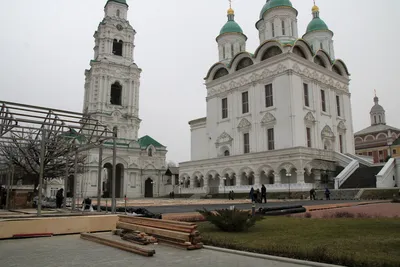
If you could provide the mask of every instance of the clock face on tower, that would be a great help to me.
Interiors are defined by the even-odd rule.
[[[116,26],[119,31],[121,31],[123,28],[123,26],[119,24]]]

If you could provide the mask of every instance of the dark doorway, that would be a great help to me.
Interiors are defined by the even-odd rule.
[[[67,184],[67,192],[66,194],[68,198],[73,197],[73,193],[74,179],[74,175],[70,175],[69,177],[68,175]]]
[[[150,178],[148,178],[145,182],[145,197],[148,198],[152,198],[153,196],[153,180]]]
[[[118,164],[117,166],[116,164],[116,187],[116,198],[123,198],[124,186],[124,167],[122,164]]]
[[[105,175],[103,185],[103,198],[111,198],[112,190],[112,164],[108,163],[107,162],[104,166],[105,170],[106,168]]]

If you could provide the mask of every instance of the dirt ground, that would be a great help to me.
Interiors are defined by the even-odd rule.
[[[312,218],[322,218],[333,215],[338,212],[347,212],[351,213],[355,215],[361,214],[372,217],[393,218],[400,217],[400,203],[380,203],[378,204],[372,204],[355,206],[324,210],[317,210],[307,212],[312,215]],[[292,216],[300,217],[304,217],[306,215],[304,214],[297,214]]]

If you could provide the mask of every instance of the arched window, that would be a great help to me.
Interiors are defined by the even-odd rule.
[[[224,156],[227,156],[225,157],[230,156],[230,154],[229,150],[225,150],[224,152]]]
[[[261,60],[262,60],[262,61],[278,55],[281,54],[282,54],[282,50],[278,47],[277,46],[273,46],[269,48],[264,52],[264,53]]]
[[[324,62],[320,56],[316,56],[314,59],[314,63],[316,63],[316,64],[321,66],[325,68],[326,68],[325,62]]]
[[[234,44],[231,44],[231,52],[232,58],[233,58],[235,54],[234,51]]]
[[[224,68],[220,68],[215,74],[213,80],[215,80],[222,77],[227,75],[229,74],[228,70]]]
[[[236,71],[246,68],[254,64],[252,60],[250,58],[246,57],[246,58],[241,59],[238,64],[236,68]]]
[[[113,51],[112,51],[114,55],[121,56],[122,56],[123,46],[123,42],[122,40],[118,41],[119,40],[115,39],[113,41]]]
[[[115,82],[115,83],[111,85],[111,94],[110,103],[113,105],[122,105],[122,86],[118,83],[120,82]]]
[[[374,123],[377,124],[377,118],[375,114],[374,119]]]
[[[286,35],[285,23],[283,19],[282,22],[282,35]]]
[[[154,149],[150,148],[148,150],[148,156],[151,157],[153,156],[153,150]]]
[[[342,76],[343,75],[340,69],[335,65],[332,67],[333,72],[334,72]]]
[[[306,55],[305,54],[301,48],[297,46],[296,45],[293,49],[293,53],[303,58],[307,59]]]
[[[116,12],[116,16],[119,17],[120,17],[120,12],[119,8]]]
[[[113,128],[114,137],[118,137],[118,127],[116,126],[114,127]]]
[[[382,123],[381,116],[380,114],[379,117],[379,123]]]

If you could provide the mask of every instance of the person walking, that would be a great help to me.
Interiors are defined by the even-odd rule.
[[[255,191],[253,187],[252,186],[249,194],[250,200],[251,198],[252,203],[255,201],[254,196]]]
[[[264,184],[262,184],[261,191],[261,204],[264,199],[264,203],[267,203],[267,192],[266,188]]]
[[[330,191],[327,187],[325,191],[326,200],[330,200]]]
[[[313,187],[310,191],[310,200],[315,200],[316,198],[316,192],[314,188]]]
[[[63,194],[64,189],[62,188],[58,190],[56,196],[56,205],[57,209],[60,209],[62,205],[64,197]]]

